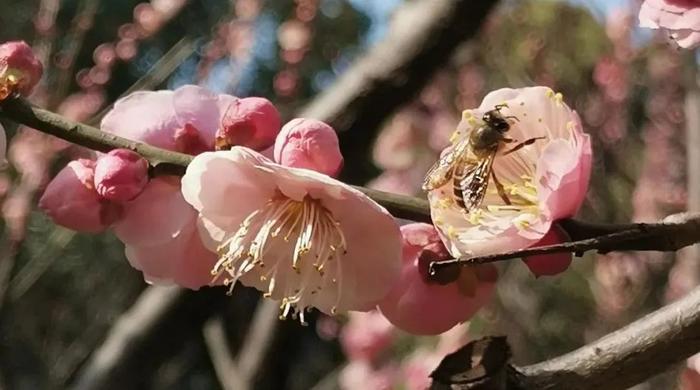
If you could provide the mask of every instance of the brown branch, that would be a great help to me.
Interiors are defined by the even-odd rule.
[[[148,160],[155,175],[167,174],[174,175],[182,175],[192,159],[190,155],[169,151],[104,132],[88,125],[75,122],[52,112],[29,105],[24,99],[14,98],[0,103],[0,115],[12,120],[79,145],[95,150],[105,152],[118,148],[123,148],[133,150]],[[424,221],[430,221],[428,204],[426,200],[360,187],[355,187],[386,207],[395,217]]]
[[[566,390],[602,389],[611,390],[628,388],[666,370],[673,365],[700,351],[700,288],[695,288],[685,297],[650,314],[594,342],[562,356],[533,365],[518,368],[517,388],[551,390],[559,389]]]
[[[592,224],[569,219],[560,222],[560,226],[566,231],[573,241],[552,245],[528,248],[481,256],[433,262],[430,267],[430,274],[442,273],[446,267],[477,265],[536,255],[570,252],[580,257],[584,251],[595,250],[602,253],[613,251],[635,250],[640,251],[675,251],[684,247],[700,242],[700,214],[681,213],[670,216],[658,223],[646,223],[615,225],[608,225]]]

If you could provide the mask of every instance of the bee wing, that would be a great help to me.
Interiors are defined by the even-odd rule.
[[[485,196],[489,181],[489,176],[491,172],[493,163],[498,148],[494,148],[492,152],[485,157],[480,159],[474,164],[467,166],[462,179],[459,184],[462,191],[462,195],[465,208],[469,213],[480,206]]]
[[[452,178],[456,164],[463,156],[466,151],[468,144],[468,140],[465,139],[454,146],[451,150],[446,153],[430,168],[426,174],[422,187],[423,190],[428,191],[433,190],[442,186],[449,182]]]

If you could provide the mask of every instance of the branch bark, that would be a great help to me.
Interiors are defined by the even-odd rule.
[[[430,266],[430,273],[435,274],[449,267],[485,264],[536,255],[570,252],[580,256],[586,251],[595,250],[601,253],[630,250],[641,251],[675,251],[690,245],[700,242],[700,213],[681,213],[672,215],[657,223],[617,224],[592,224],[571,219],[560,221],[560,225],[573,240],[568,242],[545,246],[528,248],[487,255],[433,262]]]
[[[695,288],[685,297],[650,314],[590,344],[559,357],[536,364],[515,369],[519,372],[517,388],[551,390],[604,389],[608,390],[625,389],[630,387],[666,370],[671,366],[700,351],[700,288]]]

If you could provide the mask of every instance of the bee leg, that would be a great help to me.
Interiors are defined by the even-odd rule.
[[[503,108],[505,107],[509,107],[507,103],[503,103],[495,105],[494,109],[498,111],[499,111]]]
[[[526,140],[516,145],[510,149],[509,149],[503,153],[504,156],[514,152],[524,147],[532,144],[538,140],[542,139],[546,139],[545,135],[540,137],[534,137]]]
[[[514,116],[510,115],[512,116],[506,116],[503,118],[508,119],[513,119],[518,122],[519,122],[519,121],[518,117]]]
[[[498,194],[507,206],[512,204],[506,193],[505,189],[503,185],[498,179],[495,173],[495,170],[491,169],[491,176],[493,180],[497,190]]]

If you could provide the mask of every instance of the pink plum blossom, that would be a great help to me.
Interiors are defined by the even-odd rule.
[[[216,150],[225,150],[237,145],[246,146],[256,150],[262,150],[272,145],[280,129],[281,122],[279,112],[269,100],[259,97],[249,97],[235,101],[229,105],[222,119],[221,125],[216,134]]]
[[[277,163],[286,166],[309,169],[332,176],[336,175],[342,167],[343,158],[339,148],[339,141],[336,133],[333,128],[321,121],[312,119],[296,118],[285,124],[277,137],[274,148],[274,158]]]
[[[103,131],[119,135],[123,137],[144,142],[157,147],[189,154],[195,154],[214,149],[215,137],[225,114],[239,99],[229,95],[216,95],[201,87],[189,85],[171,91],[167,90],[155,91],[138,91],[120,99],[103,119],[101,125]]]
[[[143,272],[146,280],[155,283],[175,283],[194,289],[211,283],[212,278],[210,271],[216,259],[216,255],[206,249],[201,241],[197,227],[198,214],[181,196],[179,179],[173,177],[160,177],[150,181],[136,198],[124,204],[124,216],[114,226],[115,233],[125,244],[126,257],[132,265]],[[217,95],[197,86],[185,86],[173,91],[137,92],[119,100],[102,121],[102,130],[159,147],[180,152],[195,154],[214,148],[215,135],[227,110],[238,98],[227,95]]]
[[[131,200],[137,196],[142,192],[148,181],[148,162],[137,153],[127,149],[115,149],[104,155],[99,157],[96,163],[94,177],[96,191],[104,198],[115,201],[122,202]]]
[[[499,195],[491,177],[487,193],[480,207],[468,214],[455,202],[451,181],[429,193],[432,218],[449,252],[455,257],[467,257],[525,248],[537,244],[550,230],[555,221],[574,216],[585,199],[590,177],[592,153],[589,135],[583,133],[579,116],[564,103],[562,95],[546,87],[532,87],[519,89],[501,89],[487,94],[479,108],[464,111],[462,122],[453,136],[453,141],[466,137],[469,130],[483,125],[482,115],[500,104],[507,104],[501,110],[502,115],[518,117],[518,121],[513,121],[507,136],[520,142],[536,137],[546,137],[507,155],[502,152],[512,146],[502,145],[493,163],[493,170],[502,184],[511,204],[506,204]]]
[[[25,41],[11,41],[0,44],[0,100],[4,99],[9,95],[16,92],[26,96],[30,94],[43,75],[43,67],[41,63],[35,55],[31,47]]]
[[[120,217],[123,211],[121,206],[101,198],[95,189],[94,182],[95,163],[91,160],[81,159],[69,162],[48,185],[39,201],[39,207],[57,224],[77,231],[88,232],[101,232],[107,228]]]
[[[375,310],[367,312],[352,312],[348,313],[349,321],[343,328],[340,338],[341,344],[347,357],[352,360],[366,360],[371,362],[376,360],[382,352],[386,350],[391,344],[394,338],[395,328],[382,314]]]
[[[278,165],[255,151],[242,147],[233,147],[230,151],[207,152],[195,157],[182,180],[183,197],[200,213],[200,224],[205,245],[221,255],[212,272],[232,285],[237,281],[265,292],[265,296],[281,301],[282,316],[292,313],[303,322],[305,308],[313,306],[329,314],[350,310],[370,310],[376,301],[386,294],[400,272],[400,237],[398,225],[385,209],[352,187],[314,171]]]
[[[645,0],[642,4],[640,9],[639,16],[640,26],[655,29],[665,29],[670,33],[670,37],[682,48],[694,48],[700,45],[700,0]]]
[[[421,223],[413,223],[400,227],[403,238],[402,260],[403,266],[400,277],[387,296],[380,301],[378,306],[381,312],[393,324],[399,328],[410,333],[424,335],[441,333],[470,318],[490,299],[497,276],[496,268],[490,265],[459,269],[452,282],[442,286],[428,279],[428,267],[430,262],[446,259],[450,257],[440,239],[438,233],[432,225]]]

